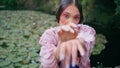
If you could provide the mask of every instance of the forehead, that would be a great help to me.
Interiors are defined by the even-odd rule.
[[[67,13],[65,12],[72,14],[77,15],[75,14],[80,14],[78,8],[73,4],[72,4],[68,6],[64,9],[63,13]]]

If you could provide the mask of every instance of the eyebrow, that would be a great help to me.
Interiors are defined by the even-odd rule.
[[[68,12],[63,12],[63,14],[71,14]]]
[[[68,12],[63,12],[63,16],[65,14],[69,14],[72,15]],[[80,14],[76,14],[76,15],[73,16],[79,16],[80,18]]]
[[[80,14],[76,14],[75,16],[79,16],[80,18]]]

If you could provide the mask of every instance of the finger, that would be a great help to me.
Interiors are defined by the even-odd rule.
[[[77,45],[80,45],[73,42],[72,45],[72,67],[76,67],[75,66],[77,62],[77,53],[78,49],[77,51]]]
[[[70,64],[71,52],[71,43],[67,42],[66,45],[66,68],[69,68]]]
[[[73,23],[70,23],[70,25],[76,33],[77,32],[79,31],[79,26]]]
[[[68,27],[67,26],[66,24],[65,26],[61,26],[61,29],[64,31],[69,31]]]
[[[67,27],[69,30],[69,32],[74,33],[74,31],[72,27],[71,26],[67,26]]]
[[[81,38],[82,39],[78,39],[80,44],[81,44],[84,49],[84,50],[86,53],[87,49],[84,43],[86,42]]]
[[[61,26],[61,29],[64,31],[68,31],[72,33],[74,33],[74,31],[71,27],[70,25],[64,25],[66,26]]]
[[[74,28],[78,26],[77,25],[71,22],[70,25],[70,26]]]
[[[63,43],[61,44],[60,53],[60,61],[64,60],[65,58],[65,51],[66,47],[65,49],[65,43]]]
[[[81,56],[84,56],[85,54],[85,49],[84,45],[79,43],[78,48],[79,51]]]

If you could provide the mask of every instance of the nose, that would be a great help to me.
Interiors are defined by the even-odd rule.
[[[73,18],[69,18],[67,22],[69,23],[67,24],[71,23],[75,23],[75,20]]]

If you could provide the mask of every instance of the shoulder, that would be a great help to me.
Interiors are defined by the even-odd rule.
[[[50,28],[45,30],[42,35],[43,37],[43,35],[46,36],[53,36],[57,34],[57,32],[56,34],[57,28],[55,27],[50,27]]]
[[[84,32],[91,33],[89,34],[95,35],[96,33],[95,29],[92,27],[88,25],[84,24],[79,24],[80,26],[80,30]]]
[[[43,34],[47,34],[45,33],[49,34],[53,33],[55,29],[52,27],[50,28],[45,30]]]
[[[56,28],[50,28],[46,30],[45,30],[41,37],[40,36],[40,40],[39,43],[42,44],[43,42],[43,45],[47,43],[50,44],[56,44],[57,42],[57,41]]]

